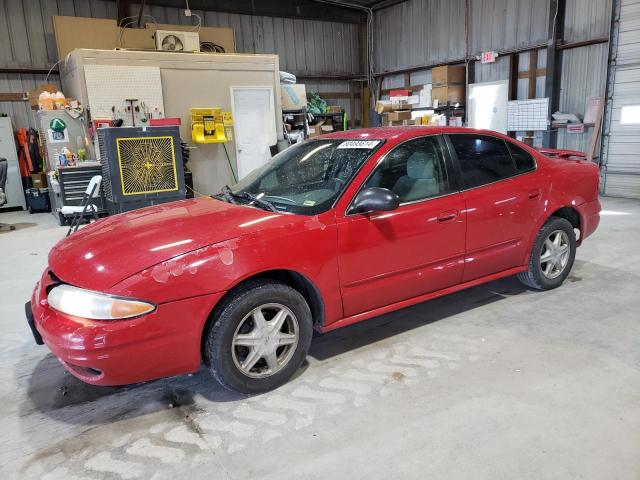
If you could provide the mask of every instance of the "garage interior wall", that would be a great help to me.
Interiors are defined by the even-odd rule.
[[[406,86],[405,71],[409,69],[410,86],[430,82],[430,65],[445,63],[464,63],[466,38],[464,29],[466,0],[410,0],[393,6],[376,11],[375,24],[374,71],[382,77],[382,89],[398,88]],[[482,52],[492,50],[502,54],[494,63],[483,64],[475,62],[475,82],[485,82],[509,79],[510,66],[509,53],[518,51],[518,72],[528,72],[530,49],[537,49],[537,70],[535,98],[545,98],[546,47],[548,38],[549,4],[548,0],[471,0],[469,54],[479,56]],[[604,96],[605,92],[608,43],[568,49],[563,52],[560,99],[560,110],[584,116],[587,101],[590,96]],[[608,36],[611,22],[611,0],[567,0],[564,29],[564,43],[580,42]],[[592,128],[587,128],[584,134],[567,134],[561,128],[558,133],[557,146],[585,151],[589,145]],[[517,99],[528,99],[528,79],[522,77],[518,80]],[[538,146],[542,144],[542,133],[538,132],[534,144]]]
[[[358,121],[360,102],[357,96],[353,113],[348,94],[354,86],[349,79],[362,76],[358,24],[234,14],[193,10],[203,18],[203,25],[234,28],[237,52],[256,53],[278,53],[281,68],[300,76],[308,92],[337,93],[335,99],[327,98],[330,104],[339,105]],[[466,51],[465,18],[466,0],[410,0],[374,11],[374,40],[373,71],[381,80],[382,89],[430,83],[430,67],[442,63],[463,63]],[[517,52],[520,73],[528,70],[529,49],[536,48],[538,57],[535,97],[545,97],[546,46],[548,36],[549,0],[470,0],[469,55],[479,55],[482,51],[494,50],[502,54],[494,64],[474,63],[475,82],[509,79],[510,63],[508,53]],[[116,18],[116,3],[108,0],[89,0],[80,2],[71,0],[0,0],[0,68],[24,68],[47,69],[57,60],[51,15],[70,15],[100,18]],[[563,52],[560,99],[560,110],[583,115],[588,97],[605,95],[608,43],[568,49]],[[609,36],[611,0],[566,0],[564,42],[580,42]],[[44,81],[45,75],[29,73],[0,73],[0,92],[25,92]],[[180,8],[147,6],[144,11],[161,23],[187,24],[193,20],[184,16]],[[32,116],[25,102],[0,102],[0,111],[11,115],[16,127],[34,125]],[[587,128],[584,134],[567,134],[562,129],[558,133],[558,147],[586,150],[590,141],[591,129]],[[528,79],[518,79],[517,99],[527,99]],[[540,146],[542,139],[539,133],[535,143]],[[137,11],[137,4],[131,4],[131,11]],[[59,81],[54,73],[50,80]]]
[[[351,112],[351,103],[346,93],[350,92],[351,83],[348,78],[361,76],[357,24],[311,20],[234,14],[192,10],[202,17],[202,26],[234,28],[236,49],[240,53],[275,53],[279,55],[281,69],[309,79],[300,78],[299,83],[307,84],[307,92],[331,93],[340,92],[339,98],[326,98],[329,104],[338,105],[344,108],[349,119],[359,120],[359,99],[356,99],[355,112]],[[57,51],[51,17],[57,15],[117,19],[116,2],[108,0],[0,0],[0,93],[16,93],[28,91],[44,82],[46,75],[29,73],[1,73],[2,69],[33,69],[48,70],[57,60]],[[36,126],[27,102],[0,102],[0,112],[12,117],[14,128]],[[183,15],[183,10],[178,8],[155,6],[145,6],[145,13],[153,16],[158,23],[189,24],[193,21]],[[59,83],[58,74],[50,76],[50,83]],[[130,9],[133,13],[138,11],[138,4],[131,3]],[[341,79],[329,79],[325,77],[341,77]]]

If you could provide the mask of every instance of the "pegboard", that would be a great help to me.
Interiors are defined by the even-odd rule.
[[[114,118],[112,107],[116,109],[115,118],[122,118],[125,125],[129,126],[133,124],[131,112],[127,110],[128,104],[127,99],[137,99],[136,105],[141,107],[143,103],[147,106],[155,118],[164,118],[164,107],[160,71],[159,67],[111,65],[85,65],[84,69],[89,107],[93,118]],[[141,110],[137,115],[135,125],[140,126],[145,125],[138,120],[144,115]]]
[[[508,102],[508,111],[507,115],[508,131],[545,131],[548,127],[548,116],[549,98],[543,98],[541,99],[517,100]]]

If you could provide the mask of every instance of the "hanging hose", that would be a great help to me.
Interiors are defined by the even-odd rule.
[[[238,180],[235,173],[231,163],[229,155],[225,144],[223,143],[222,143],[226,156],[228,163],[230,169],[235,183],[239,182],[238,181]]]

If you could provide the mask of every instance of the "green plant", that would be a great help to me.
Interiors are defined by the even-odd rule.
[[[314,114],[318,114],[325,113],[327,108],[327,103],[320,97],[319,93],[314,92],[309,94],[308,97],[307,109],[310,113]]]

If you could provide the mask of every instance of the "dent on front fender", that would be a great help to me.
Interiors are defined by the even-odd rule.
[[[191,297],[224,291],[236,276],[236,263],[239,259],[238,250],[240,239],[236,238],[201,248],[167,260],[145,269],[116,284],[109,293],[140,298],[158,303],[163,303]]]

